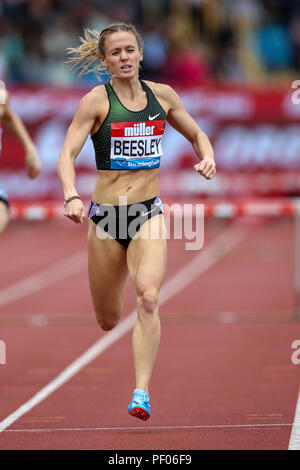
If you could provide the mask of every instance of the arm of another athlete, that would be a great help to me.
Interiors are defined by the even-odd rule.
[[[210,179],[216,174],[216,165],[214,159],[214,152],[211,144],[208,138],[205,134],[186,110],[178,94],[168,85],[161,85],[160,88],[167,110],[167,122],[179,132],[188,140],[190,141],[193,146],[195,152],[202,162],[194,166],[195,170],[205,177],[206,179]]]
[[[36,178],[39,174],[41,169],[41,165],[34,142],[32,140],[23,122],[15,112],[11,109],[9,99],[9,95],[6,91],[6,101],[4,105],[4,109],[1,120],[5,128],[7,129],[15,135],[21,143],[25,150],[25,162],[27,169],[27,173],[30,179]]]
[[[65,201],[78,193],[75,186],[75,174],[74,163],[95,123],[99,116],[99,109],[101,113],[101,91],[94,89],[83,97],[80,102],[67,132],[59,157],[57,167],[59,178],[63,188]],[[65,215],[75,222],[82,223],[85,218],[85,214],[83,205],[81,199],[75,199],[67,204],[65,208]]]

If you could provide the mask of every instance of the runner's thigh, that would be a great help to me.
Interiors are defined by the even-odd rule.
[[[154,290],[158,292],[162,283],[166,267],[167,253],[166,228],[162,214],[151,218],[146,222],[142,226],[138,233],[137,237],[130,242],[127,252],[127,262],[130,275],[136,290],[137,295],[142,295],[145,291]]]
[[[89,220],[88,247],[88,260],[90,289],[97,319],[99,314],[103,316],[112,315],[121,315],[124,295],[125,284],[128,271],[126,261],[126,250],[116,240],[110,239],[99,239],[96,231],[97,225],[91,220]]]

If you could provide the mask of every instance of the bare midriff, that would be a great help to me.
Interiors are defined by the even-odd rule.
[[[92,197],[93,201],[98,204],[108,204],[117,205],[127,203],[125,204],[130,204],[143,201],[148,200],[158,195],[159,191],[158,184],[158,168],[153,169],[129,170],[102,170],[98,171],[98,175]],[[120,196],[124,197],[120,201]]]

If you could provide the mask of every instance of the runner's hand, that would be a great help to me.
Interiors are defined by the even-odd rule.
[[[25,159],[25,163],[27,168],[27,174],[30,179],[34,179],[35,178],[40,174],[41,168],[41,163],[38,157],[37,152],[35,147],[31,147],[33,148],[28,149],[26,153]]]
[[[69,218],[76,223],[83,223],[86,217],[83,202],[79,199],[73,199],[75,200],[69,202],[66,206],[64,210],[64,215]]]
[[[210,159],[206,158],[207,159],[204,159],[199,163],[193,166],[196,171],[207,179],[210,179],[215,175],[216,171],[216,165],[214,161]]]

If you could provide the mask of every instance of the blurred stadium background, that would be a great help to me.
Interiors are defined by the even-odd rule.
[[[11,200],[61,199],[62,195],[56,172],[56,163],[65,134],[80,98],[98,82],[92,74],[81,79],[68,69],[66,49],[77,45],[84,27],[99,30],[111,22],[122,21],[135,23],[144,40],[145,51],[141,77],[170,84],[179,92],[187,109],[208,135],[214,146],[218,172],[214,180],[209,182],[199,178],[192,169],[197,160],[189,143],[168,126],[166,134],[160,180],[162,196],[208,197],[293,196],[299,194],[300,182],[300,106],[292,103],[292,83],[300,77],[300,3],[294,0],[132,0],[0,0],[0,76],[11,93],[12,107],[22,118],[35,141],[43,164],[42,176],[34,181],[27,180],[23,166],[22,149],[13,136],[4,132],[2,155],[0,163],[0,179],[8,192]],[[95,178],[95,169],[92,145],[89,138],[76,162],[78,190],[82,197],[89,197]]]

